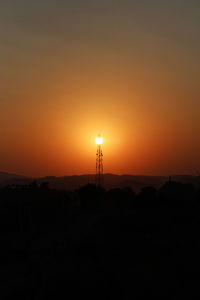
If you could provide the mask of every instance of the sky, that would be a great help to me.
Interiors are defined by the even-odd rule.
[[[12,172],[30,176],[89,174],[95,173],[96,146],[94,142],[95,137],[99,134],[103,136],[104,169],[106,173],[147,175],[200,174],[200,27],[200,0],[194,0],[86,0],[0,0],[0,171]]]

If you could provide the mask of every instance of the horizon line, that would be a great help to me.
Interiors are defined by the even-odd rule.
[[[19,173],[13,172],[10,173],[6,171],[0,171],[0,174],[5,174],[13,176],[18,176],[28,178],[36,179],[52,177],[57,178],[67,177],[71,177],[90,176],[96,176],[96,174],[94,173],[77,174],[67,175],[47,175],[41,176],[23,175]],[[169,178],[171,175],[171,177],[186,176],[197,177],[200,175],[196,174],[196,175],[189,173],[184,173],[182,174],[180,173],[168,175],[156,175],[138,174],[134,174],[124,173],[120,174],[112,173],[107,172],[109,173],[104,173],[104,176],[108,175],[119,176],[125,176],[144,177],[162,177]]]

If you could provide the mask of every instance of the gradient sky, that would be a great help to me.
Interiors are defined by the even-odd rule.
[[[34,176],[95,173],[95,149],[94,139],[100,132],[104,139],[104,171],[120,174],[145,174],[149,175],[192,174],[200,171],[200,0],[195,0],[83,0],[0,0],[0,170]]]

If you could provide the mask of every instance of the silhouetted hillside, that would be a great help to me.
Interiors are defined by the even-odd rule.
[[[146,176],[128,175],[124,175],[104,174],[104,188],[106,189],[130,187],[138,193],[143,187],[148,186],[152,186],[158,188],[166,182],[169,178],[162,176]],[[39,184],[43,182],[49,182],[49,187],[53,189],[64,190],[70,190],[72,191],[90,183],[93,184],[95,183],[95,175],[76,175],[72,176],[58,177],[52,176],[41,178],[34,178]],[[15,175],[2,173],[6,176],[0,176],[0,187],[8,185],[13,185],[28,184],[34,180],[31,178]],[[178,175],[171,178],[174,180],[183,183],[191,183],[196,186],[200,184],[199,178],[195,176],[185,175]]]
[[[8,180],[21,179],[25,179],[26,177],[20,175],[3,172],[0,172],[0,182],[3,182]]]

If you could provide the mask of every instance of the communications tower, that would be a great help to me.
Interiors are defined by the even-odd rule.
[[[103,142],[103,138],[99,135],[95,140],[97,146],[96,159],[96,185],[101,186],[99,185],[103,185],[103,155],[102,148],[101,146]]]

